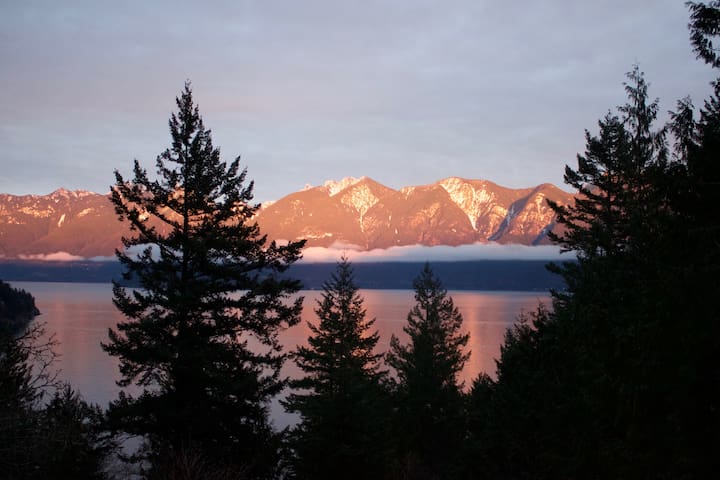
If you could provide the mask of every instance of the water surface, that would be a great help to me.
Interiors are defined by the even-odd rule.
[[[66,283],[12,282],[13,287],[24,289],[35,296],[36,303],[42,314],[36,319],[45,323],[47,333],[55,335],[59,343],[56,349],[60,356],[56,367],[60,369],[60,378],[69,382],[89,401],[106,406],[107,402],[115,398],[120,389],[115,383],[119,376],[117,359],[109,356],[101,349],[100,343],[107,341],[108,330],[124,318],[113,305],[111,284],[93,283]],[[471,356],[461,376],[468,387],[481,371],[494,376],[495,363],[506,329],[515,321],[521,312],[534,310],[540,302],[548,303],[549,295],[536,292],[507,292],[451,291],[451,295],[464,318],[464,330],[471,334],[468,346]],[[361,290],[368,318],[376,318],[375,326],[380,335],[378,351],[386,352],[392,335],[398,336],[402,342],[407,339],[402,329],[406,322],[407,315],[414,303],[413,290]],[[282,343],[289,350],[300,344],[306,344],[310,332],[306,321],[318,322],[314,310],[321,291],[304,291],[300,293],[305,297],[302,323],[282,333]],[[279,424],[288,422],[276,404],[272,409]],[[294,376],[298,374],[297,368],[290,363],[284,370],[285,375]]]

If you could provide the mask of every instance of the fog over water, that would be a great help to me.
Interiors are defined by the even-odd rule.
[[[570,261],[575,258],[574,254],[569,252],[562,253],[561,248],[553,245],[540,245],[500,244],[492,242],[478,243],[455,246],[438,245],[434,246],[417,245],[397,246],[384,249],[364,250],[360,247],[348,244],[335,244],[330,247],[308,247],[303,250],[303,257],[300,261],[305,263],[322,262],[337,262],[343,254],[353,263],[392,261],[413,262],[446,262],[484,260],[527,260]]]

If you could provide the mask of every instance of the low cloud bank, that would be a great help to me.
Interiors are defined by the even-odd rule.
[[[117,261],[116,256],[98,256],[89,258],[62,251],[46,254],[21,254],[17,255],[17,260],[30,261],[64,262],[88,262],[86,261],[104,263]],[[8,259],[8,257],[0,256],[3,259]]]
[[[309,247],[304,250],[300,263],[333,263],[338,261],[344,253],[352,263],[382,262],[443,262],[485,260],[543,260],[552,261],[572,260],[576,257],[571,252],[560,254],[560,248],[556,246],[530,246],[514,244],[477,243],[475,244],[456,246],[428,246],[418,245],[393,247],[386,249],[362,250],[359,246],[348,244],[335,244],[330,247]],[[117,261],[116,257],[106,257],[102,256],[87,258],[61,251],[48,254],[26,254],[18,255],[19,260],[58,262],[88,261],[99,262],[112,262]],[[134,248],[128,253],[132,256],[136,256],[142,248]]]
[[[67,252],[62,251],[48,254],[21,254],[17,257],[22,260],[45,261],[65,262],[80,261],[86,260],[81,256],[71,254]]]
[[[314,263],[337,262],[344,253],[352,263],[393,261],[398,262],[438,262],[484,260],[572,260],[576,257],[571,252],[560,254],[560,248],[556,246],[530,246],[513,244],[477,243],[476,244],[457,246],[424,246],[420,245],[392,247],[387,249],[379,249],[364,251],[355,245],[338,244],[328,247],[311,247],[304,249],[302,263]]]

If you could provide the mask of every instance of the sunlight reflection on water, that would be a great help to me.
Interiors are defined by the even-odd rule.
[[[57,350],[60,356],[57,366],[61,371],[60,378],[69,382],[89,401],[106,406],[109,401],[115,398],[121,389],[114,382],[119,376],[117,359],[109,356],[101,349],[100,342],[106,342],[108,329],[123,319],[112,303],[111,284],[17,282],[13,282],[13,287],[25,289],[35,296],[37,305],[42,313],[37,320],[46,323],[47,334],[54,333],[59,343]],[[481,371],[494,376],[495,364],[506,329],[516,320],[521,311],[529,312],[535,310],[539,302],[549,303],[549,296],[541,292],[500,292],[450,291],[451,295],[464,318],[464,329],[471,334],[468,345],[471,355],[462,376],[467,389],[473,381]],[[407,337],[402,330],[408,313],[414,303],[413,291],[408,290],[361,290],[368,318],[376,318],[375,328],[380,332],[379,351],[384,353],[388,349],[391,335],[395,334],[403,343]],[[288,350],[306,344],[310,333],[306,321],[318,322],[314,310],[321,291],[302,291],[305,298],[301,324],[281,333],[282,343]],[[294,422],[294,416],[284,412],[277,400],[271,406],[272,414],[277,426],[282,427]],[[299,373],[295,364],[287,363],[283,370],[284,375],[293,377]]]

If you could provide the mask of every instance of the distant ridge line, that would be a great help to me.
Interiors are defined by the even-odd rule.
[[[263,233],[276,240],[307,239],[307,247],[350,248],[360,250],[385,249],[396,246],[454,246],[493,242],[501,244],[548,245],[547,232],[555,228],[554,214],[546,204],[547,198],[561,203],[573,202],[574,196],[550,184],[518,189],[502,187],[488,180],[474,180],[451,176],[432,184],[409,186],[396,190],[367,177],[348,178],[337,181],[329,181],[320,186],[310,186],[263,205],[255,217]],[[121,247],[120,238],[129,234],[127,226],[118,221],[107,194],[60,188],[47,195],[20,195],[0,194],[0,257],[14,259],[52,259],[64,252],[67,260],[114,256],[115,249]]]

